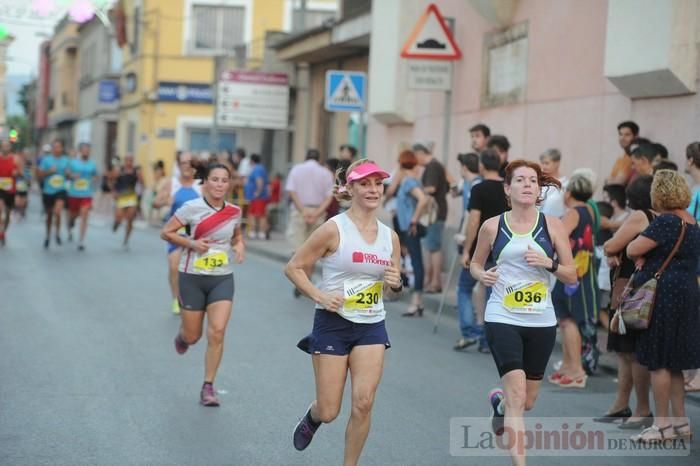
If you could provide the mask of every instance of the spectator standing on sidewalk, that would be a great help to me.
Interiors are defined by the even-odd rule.
[[[560,174],[561,153],[558,149],[552,148],[547,150],[540,155],[540,166],[544,174],[556,178],[561,184],[561,189],[554,186],[547,186],[544,190],[543,195],[544,199],[539,210],[546,215],[562,218],[567,210],[564,201],[564,194],[568,181],[567,177]]]
[[[461,336],[454,346],[455,351],[460,351],[477,343],[481,335],[475,324],[474,308],[472,304],[472,290],[474,281],[471,277],[469,270],[463,267],[457,287],[457,305],[459,317]],[[455,237],[458,247],[458,254],[463,255],[463,245],[466,235],[467,220],[469,215],[469,205],[471,197],[471,188],[482,181],[479,171],[479,155],[472,153],[459,154],[458,159],[460,163],[463,181],[462,192],[462,202],[463,214],[459,233]]]
[[[422,295],[424,282],[424,272],[421,239],[425,234],[425,226],[419,224],[420,217],[428,201],[428,195],[423,192],[419,178],[419,167],[416,155],[412,151],[406,150],[399,155],[399,163],[401,171],[399,177],[401,181],[396,192],[396,218],[399,229],[399,236],[410,257],[415,279],[411,303],[408,311],[401,315],[407,317],[422,316],[424,308]]]
[[[320,163],[320,152],[315,149],[308,149],[305,161],[294,166],[290,172],[286,182],[285,190],[290,196],[291,204],[286,235],[292,246],[296,250],[306,241],[313,231],[325,222],[325,212],[333,197],[334,175]],[[313,273],[313,268],[306,268],[306,273],[310,278]],[[300,297],[299,292],[295,288],[295,296]]]
[[[631,156],[634,173],[634,177],[648,175],[653,175],[654,169],[654,164],[656,156],[656,150],[652,144],[642,144],[633,146]]]
[[[640,130],[639,126],[634,121],[623,121],[617,126],[618,134],[618,141],[620,146],[623,150],[623,154],[619,156],[615,162],[607,180],[607,184],[619,184],[625,186],[629,183],[633,175],[633,170],[630,147],[634,139],[638,137]]]
[[[250,219],[248,234],[249,239],[266,239],[269,227],[267,220],[267,204],[269,200],[269,179],[267,171],[261,162],[261,158],[259,154],[251,154],[250,158],[251,166],[251,171],[246,181],[245,190],[245,196],[250,202],[249,210],[248,214]]]
[[[486,149],[489,138],[491,134],[490,128],[484,124],[480,123],[470,128],[471,147],[476,154],[480,153]]]
[[[690,204],[687,211],[697,220],[700,220],[700,142],[693,142],[686,147],[686,172],[692,177],[692,192]]]
[[[654,177],[651,190],[652,206],[659,214],[641,234],[627,246],[627,254],[641,266],[640,272],[635,274],[632,285],[637,288],[653,277],[672,252],[677,241],[681,238],[680,246],[658,281],[655,297],[654,308],[648,328],[638,335],[636,353],[638,361],[650,370],[656,417],[655,424],[631,439],[646,443],[653,443],[670,438],[692,438],[692,433],[685,411],[685,392],[682,370],[700,368],[700,313],[698,309],[700,291],[697,285],[696,269],[700,255],[700,231],[694,218],[687,211],[691,194],[686,182],[679,173],[669,170],[660,170]]]
[[[575,285],[568,285],[558,280],[552,292],[552,300],[562,334],[562,343],[564,358],[561,368],[547,379],[563,388],[585,388],[587,375],[582,365],[582,336],[587,340],[595,341],[589,332],[596,333],[595,326],[598,316],[598,289],[595,271],[594,244],[594,209],[587,203],[593,194],[593,182],[585,175],[580,173],[572,176],[565,194],[565,201],[568,209],[562,221],[569,236],[578,280]]]
[[[426,293],[442,293],[442,268],[443,264],[442,239],[448,211],[446,196],[450,188],[444,166],[434,158],[432,152],[434,144],[428,141],[415,143],[412,150],[416,155],[420,165],[425,168],[421,179],[424,192],[433,199],[436,212],[435,221],[427,227],[427,233],[424,240],[424,245],[427,249],[426,286]],[[429,204],[427,209],[432,208]]]
[[[358,152],[357,148],[349,144],[343,144],[339,147],[338,160],[348,162],[345,168],[356,159]]]
[[[487,149],[494,149],[499,156],[500,160],[500,165],[499,174],[501,178],[505,178],[505,170],[508,164],[509,150],[511,146],[509,141],[506,136],[502,135],[494,135],[489,137],[487,145]]]
[[[482,181],[472,187],[470,196],[465,237],[463,248],[462,264],[468,274],[462,286],[466,293],[461,299],[471,302],[476,316],[476,323],[471,332],[479,337],[479,351],[483,353],[489,353],[488,345],[483,334],[484,311],[486,304],[487,294],[485,288],[476,285],[476,281],[468,270],[476,247],[478,233],[486,220],[504,213],[508,208],[508,201],[504,190],[503,181],[499,174],[501,159],[496,150],[488,149],[480,154],[480,172]],[[494,259],[489,255],[485,268],[490,269],[494,264]]]
[[[608,330],[607,351],[617,353],[618,364],[617,371],[618,380],[616,397],[613,404],[603,416],[593,419],[597,422],[612,423],[620,420],[624,421],[618,427],[622,429],[639,429],[649,427],[653,424],[653,416],[650,411],[649,402],[649,391],[650,383],[648,370],[636,360],[635,351],[638,332],[629,328],[624,336]],[[635,264],[625,252],[627,245],[649,226],[656,214],[651,207],[651,193],[652,176],[639,176],[628,185],[625,194],[631,212],[610,240],[605,242],[604,250],[608,263],[614,268],[613,277],[617,281],[623,281],[630,278],[635,269]],[[615,192],[623,187],[619,185],[607,185],[606,189],[613,205],[618,204],[619,195]],[[615,283],[612,283],[611,310],[615,310],[619,306],[620,284],[617,292],[615,292]],[[633,413],[629,407],[630,397],[633,387],[636,395],[636,406]]]

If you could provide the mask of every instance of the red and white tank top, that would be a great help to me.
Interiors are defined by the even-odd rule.
[[[235,229],[241,220],[241,209],[236,205],[225,203],[222,208],[218,210],[209,204],[204,197],[188,201],[182,205],[173,215],[189,229],[189,238],[194,240],[205,239],[210,240],[210,248],[205,254],[200,254],[191,249],[186,249],[181,256],[179,271],[192,274],[205,275],[225,275],[233,272],[233,253],[231,244]]]

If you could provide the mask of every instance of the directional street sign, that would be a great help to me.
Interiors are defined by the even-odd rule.
[[[325,93],[325,110],[333,112],[340,111],[361,112],[365,109],[367,93],[366,88],[366,74],[363,72],[355,72],[340,70],[329,70],[326,72]]]
[[[410,58],[440,60],[457,60],[461,58],[461,52],[454,39],[443,17],[435,4],[430,4],[426,10],[415,25],[411,34],[402,49],[401,56],[404,58]]]

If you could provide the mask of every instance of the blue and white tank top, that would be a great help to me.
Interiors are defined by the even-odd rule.
[[[170,216],[174,215],[177,210],[188,201],[201,197],[201,185],[198,180],[194,180],[191,186],[183,186],[178,178],[173,178],[171,182],[171,195],[173,202],[170,211]]]
[[[378,229],[375,243],[369,244],[364,240],[358,228],[345,212],[330,219],[337,225],[339,236],[339,244],[335,252],[319,261],[322,267],[322,281],[319,288],[326,293],[338,293],[344,295],[344,305],[337,313],[347,320],[357,323],[376,323],[385,319],[385,312],[383,300],[383,283],[385,268],[391,265],[393,247],[392,238],[392,230],[377,220]],[[323,308],[317,304],[315,308]]]
[[[491,251],[498,267],[499,278],[492,288],[492,292],[486,307],[485,321],[528,327],[546,327],[556,325],[556,319],[551,297],[550,273],[543,268],[529,265],[524,257],[529,247],[552,258],[555,251],[547,226],[545,215],[540,212],[533,228],[527,234],[515,234],[508,225],[507,214],[502,214],[499,219],[498,231]]]

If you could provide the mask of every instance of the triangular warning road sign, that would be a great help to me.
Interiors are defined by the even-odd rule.
[[[443,60],[456,60],[461,58],[461,52],[436,5],[431,3],[416,24],[411,34],[402,49],[401,56],[405,58],[413,58]]]
[[[360,106],[363,104],[363,100],[351,79],[346,74],[332,92],[328,102],[332,105],[351,106]]]

